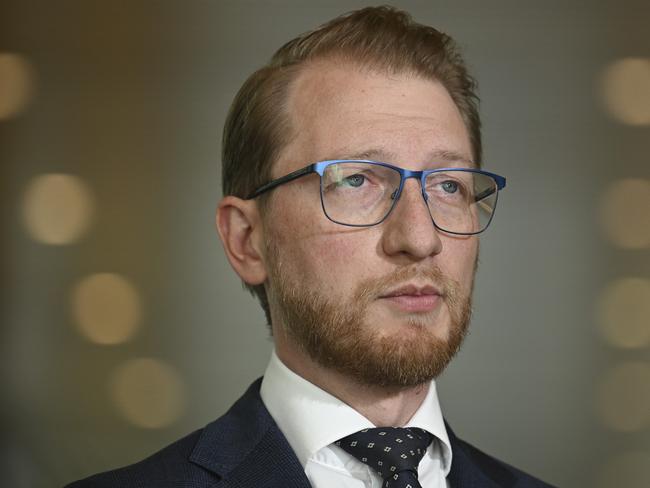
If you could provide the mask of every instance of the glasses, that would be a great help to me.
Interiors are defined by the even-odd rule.
[[[423,198],[436,228],[447,233],[462,235],[471,235],[483,232],[492,220],[497,203],[498,191],[506,187],[505,177],[477,169],[463,168],[448,168],[418,171],[408,170],[386,163],[363,160],[330,160],[314,163],[272,181],[258,188],[246,199],[253,199],[279,186],[312,173],[320,175],[320,194],[323,211],[328,219],[338,224],[355,227],[368,227],[382,223],[394,208],[403,190],[405,180],[409,178],[419,178]]]

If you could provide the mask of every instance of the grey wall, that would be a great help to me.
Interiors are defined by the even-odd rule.
[[[220,134],[228,106],[243,80],[288,39],[366,1],[69,2],[5,2],[1,8],[0,52],[20,54],[30,65],[35,92],[23,109],[0,116],[2,323],[2,429],[0,471],[5,487],[49,487],[136,460],[220,415],[264,369],[271,347],[260,308],[244,291],[227,263],[213,228],[213,213],[220,194]],[[458,39],[481,86],[486,167],[509,178],[493,226],[482,238],[472,331],[464,348],[440,380],[443,411],[458,433],[488,452],[560,486],[645,487],[650,483],[650,390],[650,327],[644,319],[636,343],[620,348],[604,339],[599,327],[599,296],[617,278],[650,278],[649,243],[624,248],[606,237],[599,215],[611,181],[628,177],[648,182],[648,124],[627,125],[608,114],[599,89],[602,71],[619,57],[650,57],[650,9],[647,2],[563,1],[527,2],[459,0],[394,2],[423,23],[434,25]],[[88,228],[74,241],[56,246],[37,241],[24,224],[25,203],[32,179],[51,172],[79,176],[90,192],[94,210]],[[95,273],[115,273],[132,283],[142,314],[133,335],[114,345],[95,344],[81,334],[70,304],[78,282]],[[119,407],[120,369],[140,358],[155,358],[154,368],[144,369],[140,405]],[[137,416],[141,406],[164,410],[155,428]],[[649,226],[650,202],[643,198],[636,227]],[[639,110],[649,106],[650,95],[640,88]]]

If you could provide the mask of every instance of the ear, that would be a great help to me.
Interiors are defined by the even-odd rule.
[[[263,251],[263,228],[257,204],[254,200],[245,200],[232,196],[226,196],[219,203],[216,214],[216,226],[229,262],[235,271],[246,284],[253,285],[261,284],[266,280],[267,274]]]

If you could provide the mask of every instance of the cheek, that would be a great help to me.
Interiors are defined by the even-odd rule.
[[[444,260],[449,267],[447,271],[451,277],[458,281],[466,290],[470,289],[473,280],[478,249],[478,241],[476,237],[470,237],[466,239],[457,239],[453,238],[446,242],[446,248],[443,243],[443,249],[448,249],[448,259]]]
[[[365,234],[357,229],[348,228],[332,223],[323,215],[319,200],[317,205],[308,205],[276,207],[286,209],[280,214],[276,214],[271,222],[273,238],[276,242],[283,262],[284,269],[290,273],[296,284],[329,296],[344,296],[350,293],[359,279],[364,277],[364,271],[370,268],[365,262],[373,248],[371,243],[364,238]]]
[[[312,288],[330,296],[346,296],[353,291],[357,282],[364,277],[364,271],[369,268],[364,261],[367,257],[368,250],[345,234],[320,234],[306,239],[300,247],[301,250],[308,250],[301,257],[300,261],[301,267],[296,270],[303,275],[303,279],[310,284]]]

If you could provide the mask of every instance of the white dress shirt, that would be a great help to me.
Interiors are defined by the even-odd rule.
[[[274,350],[261,385],[261,397],[266,407],[288,441],[304,469],[313,488],[382,488],[382,479],[375,471],[334,444],[337,440],[365,428],[375,427],[370,421],[348,405],[293,372],[280,361]],[[452,457],[451,447],[445,427],[437,395],[435,382],[433,380],[423,403],[405,427],[419,427],[436,436],[418,467],[419,481],[424,488],[448,488],[446,478],[450,470]]]

